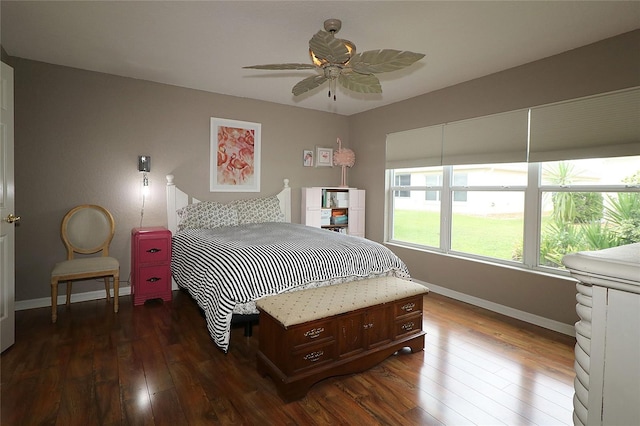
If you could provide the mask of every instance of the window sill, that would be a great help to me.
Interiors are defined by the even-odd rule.
[[[453,253],[447,253],[436,248],[430,249],[423,246],[418,246],[396,241],[385,241],[384,245],[421,252],[434,255],[438,255],[465,261],[480,263],[487,265],[532,273],[537,275],[569,280],[575,281],[570,275],[569,271],[565,270],[554,270],[551,268],[529,266],[521,263],[497,259],[491,259],[479,256],[469,255],[455,252]]]

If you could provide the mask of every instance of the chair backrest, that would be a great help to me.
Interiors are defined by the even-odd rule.
[[[61,227],[61,235],[67,250],[69,260],[74,258],[74,253],[87,254],[93,254],[102,251],[102,256],[109,256],[109,246],[115,231],[115,223],[113,217],[110,212],[101,206],[85,204],[73,208],[64,216]]]

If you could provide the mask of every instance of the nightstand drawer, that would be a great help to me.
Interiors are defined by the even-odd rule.
[[[148,238],[139,240],[139,257],[138,261],[141,263],[150,263],[165,262],[169,259],[170,253],[170,240],[167,238]]]
[[[160,297],[166,294],[167,290],[171,289],[170,275],[169,270],[170,269],[163,265],[161,266],[157,266],[143,267],[139,268],[139,281],[136,286],[135,291],[135,296],[147,298]]]

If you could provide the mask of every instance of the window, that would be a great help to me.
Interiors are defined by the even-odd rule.
[[[393,197],[390,211],[393,219],[389,241],[451,253],[538,268],[562,268],[561,259],[565,254],[583,250],[596,250],[640,241],[640,156],[549,162],[446,166],[391,170],[391,174],[410,175],[409,197]]]
[[[467,186],[468,176],[467,172],[461,172],[455,173],[454,171],[453,180],[454,191],[453,194],[453,201],[466,202],[467,200],[467,192],[461,190],[455,188],[457,187],[463,187],[463,188]]]
[[[426,184],[427,188],[439,188],[442,184],[441,180],[442,176],[441,171],[438,172],[429,174],[429,173],[425,174]],[[440,201],[440,191],[434,191],[426,190],[425,193],[425,200],[430,201]]]
[[[387,135],[386,168],[394,185],[390,198],[388,240],[402,244],[530,268],[549,269],[552,273],[562,267],[561,259],[565,254],[585,250],[596,250],[640,241],[640,86],[617,91],[400,132]],[[400,188],[395,177],[409,175],[410,185]],[[401,188],[405,197],[399,197]]]
[[[392,171],[403,174],[410,173],[413,177],[411,182],[425,182],[425,187],[416,185],[411,187],[412,196],[407,200],[400,201],[394,197],[392,213],[394,218],[391,240],[398,242],[407,242],[420,246],[434,247],[446,251],[457,252],[506,260],[512,260],[514,248],[522,245],[524,209],[524,194],[527,178],[527,163],[513,164],[452,166]],[[440,222],[444,217],[451,217],[450,221]],[[442,182],[453,182],[443,186]],[[441,241],[441,235],[447,236]],[[419,196],[424,193],[425,199]],[[485,243],[492,240],[492,244]]]
[[[541,164],[541,218],[539,260],[539,265],[553,267],[562,267],[561,260],[565,254],[578,251],[602,249],[631,243],[640,242],[640,157],[622,157],[618,158],[593,159],[547,162]]]
[[[392,201],[394,207],[392,233],[401,241],[419,246],[440,247],[440,201],[442,174],[443,167],[432,167],[430,168],[405,169],[395,174],[393,181],[396,182],[396,176],[411,176],[410,183],[405,191],[393,190],[394,197]],[[407,196],[400,195],[407,192]]]
[[[393,242],[502,263],[557,271],[565,254],[583,250],[596,250],[640,241],[640,86],[628,89],[486,116],[441,124],[387,135],[386,168],[391,177],[392,190],[388,239]],[[398,186],[399,178],[408,179],[409,185]]]
[[[395,186],[400,186],[402,187],[409,186],[411,182],[411,174],[396,174],[394,178],[395,184]],[[400,190],[395,192],[395,196],[398,197],[405,197],[405,198],[410,196],[410,192],[408,191]]]

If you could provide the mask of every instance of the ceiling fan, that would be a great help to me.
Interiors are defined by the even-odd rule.
[[[307,77],[295,85],[292,90],[294,96],[300,95],[329,81],[329,98],[333,90],[333,99],[336,100],[335,90],[336,86],[336,81],[345,88],[355,92],[364,93],[382,93],[380,81],[374,74],[399,70],[408,67],[425,56],[424,54],[390,49],[374,50],[356,53],[356,47],[351,41],[335,38],[335,34],[340,30],[342,24],[339,19],[329,19],[324,22],[324,29],[317,32],[309,41],[309,52],[312,64],[296,63],[258,65],[242,67],[246,69],[281,70],[299,70],[312,69],[320,71],[319,75]]]

